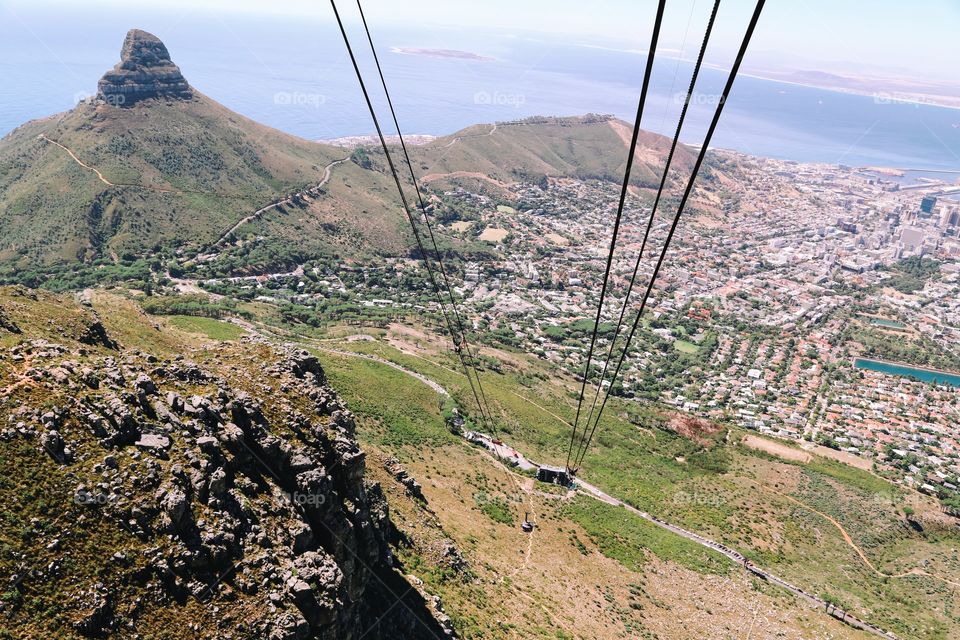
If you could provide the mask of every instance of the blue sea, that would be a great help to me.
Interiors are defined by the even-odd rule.
[[[160,13],[116,3],[105,8],[63,9],[55,16],[48,10],[0,7],[0,136],[26,121],[70,109],[78,99],[94,93],[98,78],[118,61],[123,36],[130,27],[143,28],[161,37],[192,86],[243,115],[310,140],[371,134],[374,130],[335,23],[326,16],[311,20],[273,17],[249,18],[181,10]],[[445,135],[472,124],[530,116],[611,113],[633,122],[646,55],[634,50],[529,33],[443,28],[397,28],[372,22],[371,27],[404,133]],[[741,75],[736,83],[712,145],[758,155],[792,160],[922,169],[960,169],[960,110],[885,101]],[[672,136],[692,64],[662,57],[656,64],[642,126]],[[682,140],[696,145],[702,136],[727,73],[721,69],[705,68]],[[399,52],[410,47],[466,50],[490,59],[479,60],[432,57]],[[376,77],[362,31],[355,24],[349,29],[371,88],[376,90]],[[378,107],[386,108],[379,91],[375,91]]]

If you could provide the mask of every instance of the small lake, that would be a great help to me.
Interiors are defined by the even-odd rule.
[[[897,321],[884,318],[868,317],[869,322],[874,325],[888,328],[897,329],[904,329],[907,327],[902,323]]]
[[[911,377],[923,381],[960,387],[960,374],[939,371],[915,367],[908,365],[886,362],[861,358],[854,359],[854,367],[888,374]]]

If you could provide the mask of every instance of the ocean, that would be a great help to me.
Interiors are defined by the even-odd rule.
[[[0,46],[0,136],[28,120],[61,112],[95,91],[98,78],[117,61],[125,30],[137,26],[162,37],[189,82],[197,89],[245,116],[305,138],[318,140],[374,132],[335,22],[272,17],[255,19],[204,13],[158,14],[117,4],[110,9],[65,9],[53,18],[48,11],[0,8]],[[440,28],[401,29],[370,24],[404,133],[444,135],[473,124],[531,116],[611,113],[633,122],[646,54],[528,33]],[[737,81],[712,144],[754,155],[799,161],[921,169],[960,169],[960,110],[880,100],[742,75]],[[662,57],[656,64],[642,127],[672,136],[692,64]],[[682,139],[695,145],[702,136],[727,73],[717,68],[705,68]],[[350,33],[372,90],[378,83],[362,31],[354,24]],[[466,50],[490,59],[458,59],[402,53],[403,47]],[[384,123],[389,120],[384,101],[375,90]]]

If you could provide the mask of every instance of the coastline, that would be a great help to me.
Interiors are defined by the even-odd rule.
[[[863,89],[854,89],[814,83],[793,81],[770,76],[759,72],[748,73],[742,71],[737,75],[771,82],[850,95],[856,95],[866,97],[872,97],[886,104],[902,104],[949,109],[960,112],[960,95],[956,98],[957,104],[946,103],[917,97],[903,97],[895,95],[896,92],[884,91],[870,91]]]

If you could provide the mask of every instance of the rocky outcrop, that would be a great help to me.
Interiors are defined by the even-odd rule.
[[[6,331],[10,333],[18,334],[21,333],[21,329],[6,315],[2,307],[0,307],[0,330]]]
[[[365,455],[356,442],[353,417],[330,387],[317,358],[302,350],[249,342],[258,355],[234,356],[250,364],[249,386],[237,386],[233,371],[198,364],[183,356],[159,357],[134,350],[110,351],[100,340],[96,347],[27,340],[2,354],[17,363],[30,362],[26,385],[0,395],[0,448],[24,445],[51,461],[72,491],[70,501],[80,513],[69,518],[80,524],[68,533],[55,529],[55,549],[67,559],[72,541],[85,538],[84,522],[107,521],[127,533],[144,560],[138,567],[118,551],[110,567],[85,584],[76,573],[61,587],[68,598],[56,603],[70,614],[74,631],[88,637],[125,637],[123,630],[135,627],[145,602],[172,607],[197,599],[209,607],[258,612],[237,623],[220,621],[222,637],[245,638],[350,640],[449,636],[441,616],[391,568],[389,508],[380,486],[365,479]],[[59,579],[57,574],[36,573],[32,586]]]
[[[407,495],[425,503],[426,499],[422,492],[422,486],[413,478],[396,458],[392,457],[385,461],[383,466],[393,478],[405,488]]]
[[[121,52],[121,61],[110,71],[105,74],[98,83],[98,99],[117,107],[129,107],[142,100],[156,98],[189,100],[193,95],[190,87],[177,66],[172,62],[168,50],[160,39],[150,33],[134,28],[127,33]]]

